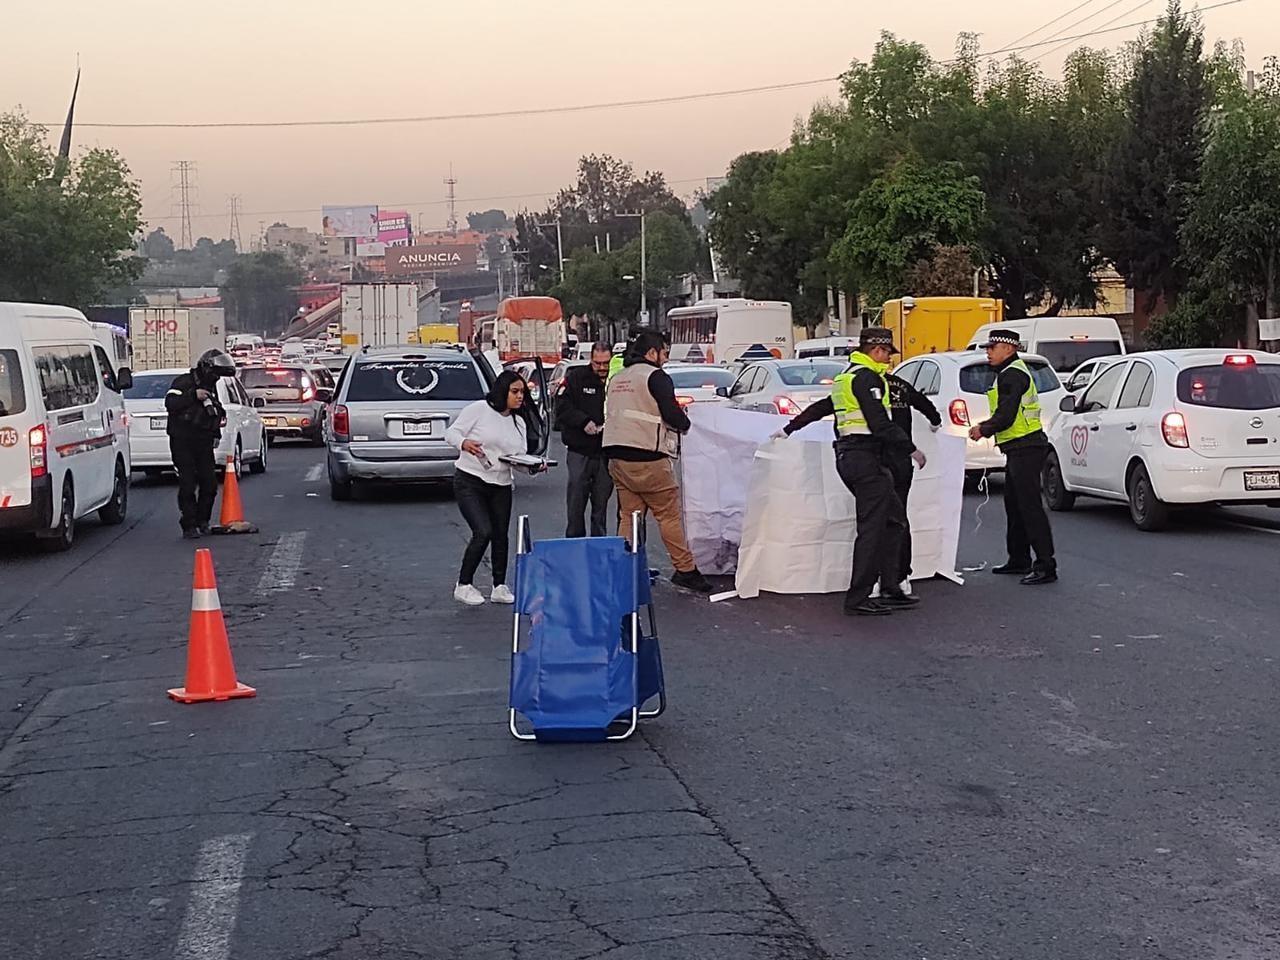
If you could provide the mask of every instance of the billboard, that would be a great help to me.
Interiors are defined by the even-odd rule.
[[[473,244],[434,244],[396,247],[388,249],[385,254],[386,273],[393,276],[420,275],[451,271],[476,271],[478,248]]]
[[[352,237],[360,241],[373,241],[377,240],[378,224],[378,208],[374,205],[363,205],[359,206],[322,206],[322,235],[328,237]]]
[[[395,211],[379,210],[377,220],[378,226],[376,239],[386,247],[409,246],[411,242],[410,216],[406,211]]]

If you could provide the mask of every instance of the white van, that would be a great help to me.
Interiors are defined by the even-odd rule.
[[[1044,357],[1061,377],[1069,374],[1085,361],[1104,356],[1122,355],[1126,353],[1124,342],[1117,322],[1112,317],[1090,316],[1073,317],[1034,317],[983,325],[975,332],[967,349],[979,349],[993,329],[1018,331],[1021,341],[1020,351],[1031,353]]]
[[[0,302],[0,534],[33,533],[52,550],[67,550],[74,544],[76,521],[96,511],[104,524],[122,524],[126,515],[131,464],[122,390],[132,384],[131,370],[113,365],[88,320],[77,310],[58,306]]]
[[[829,357],[846,358],[852,353],[858,350],[859,340],[855,337],[828,337],[801,341],[796,344],[794,350],[794,359],[807,359]]]

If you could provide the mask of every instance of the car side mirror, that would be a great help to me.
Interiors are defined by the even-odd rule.
[[[1061,399],[1059,406],[1060,411],[1070,413],[1076,412],[1077,399],[1073,396],[1069,395]]]
[[[723,386],[718,386],[720,387],[716,387],[715,392],[716,396],[723,398],[729,398],[729,391],[727,387]]]
[[[333,392],[328,388],[318,388],[316,391],[316,398],[323,403],[328,403],[332,401],[333,397]]]
[[[122,392],[127,389],[130,389],[133,385],[133,379],[130,367],[121,367],[118,372],[116,378],[116,383],[118,390]]]
[[[266,407],[266,401],[264,397],[258,396],[251,397],[251,405],[258,410]]]

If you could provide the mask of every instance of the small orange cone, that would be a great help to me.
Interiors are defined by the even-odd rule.
[[[189,635],[188,658],[184,688],[167,690],[169,697],[180,702],[189,703],[255,696],[257,690],[237,682],[235,671],[217,589],[212,557],[209,549],[198,549],[196,553]]]
[[[222,534],[257,533],[257,527],[245,520],[243,507],[240,495],[233,456],[228,454],[225,470],[222,493],[219,523],[212,528],[212,532]]]

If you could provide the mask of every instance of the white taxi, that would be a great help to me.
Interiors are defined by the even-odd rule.
[[[1078,494],[1128,502],[1133,522],[1142,530],[1157,530],[1166,525],[1171,505],[1224,504],[1280,505],[1280,357],[1250,350],[1194,349],[1130,354],[1099,373],[1082,395],[1061,400],[1062,413],[1049,433],[1053,449],[1044,468],[1045,497],[1052,510],[1070,510]]]

